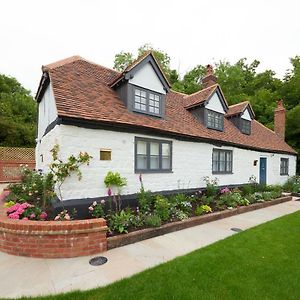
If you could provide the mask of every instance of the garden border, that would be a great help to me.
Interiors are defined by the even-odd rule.
[[[82,220],[66,221],[41,221],[19,220],[9,219],[6,215],[3,199],[0,202],[0,251],[19,256],[26,256],[40,258],[65,258],[97,254],[107,250],[107,242],[106,233],[107,231],[106,220],[102,218]]]
[[[154,237],[180,230],[195,226],[214,221],[235,215],[240,214],[251,211],[282,203],[287,202],[292,200],[292,196],[285,196],[273,200],[259,203],[252,204],[248,206],[244,206],[229,210],[211,213],[201,216],[193,217],[186,220],[169,223],[165,224],[160,227],[154,228],[148,228],[131,232],[126,234],[109,237],[107,239],[107,248],[108,250],[126,245]]]

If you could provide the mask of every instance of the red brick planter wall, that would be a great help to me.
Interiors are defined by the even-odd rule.
[[[5,214],[4,203],[0,201],[0,251],[13,255],[34,257],[43,258],[65,258],[90,255],[99,253],[107,250],[107,244],[106,233],[107,229],[106,222],[103,218],[96,219],[69,221],[37,221],[17,220],[9,219]]]

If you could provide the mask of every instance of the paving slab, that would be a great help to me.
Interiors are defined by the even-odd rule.
[[[300,201],[291,201],[245,213],[171,233],[110,250],[99,255],[109,258],[107,263],[97,267],[89,265],[89,261],[93,256],[64,259],[44,259],[20,257],[10,255],[0,252],[0,298],[17,298],[23,296],[33,296],[54,294],[74,290],[86,290],[107,285],[117,280],[128,277],[147,269],[208,245],[237,233],[230,229],[235,227],[244,230],[293,212],[300,210]]]

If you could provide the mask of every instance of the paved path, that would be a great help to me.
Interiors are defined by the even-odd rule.
[[[246,229],[293,212],[300,210],[300,201],[292,201],[231,217],[171,233],[108,251],[102,254],[108,258],[108,262],[104,265],[95,267],[89,265],[89,259],[92,257],[84,257],[64,259],[45,259],[29,258],[13,256],[0,252],[0,298],[14,298],[22,296],[32,296],[44,294],[49,294],[65,292],[76,289],[84,290],[106,285],[122,278],[127,277],[151,267],[165,262],[177,257],[225,238],[234,234],[230,229],[234,227]]]

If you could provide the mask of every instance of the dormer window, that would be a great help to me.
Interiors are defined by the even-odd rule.
[[[206,109],[206,124],[207,128],[214,129],[218,130],[223,131],[224,125],[224,115],[215,111],[210,110]]]
[[[240,119],[240,128],[242,133],[250,135],[251,133],[251,121],[243,119]]]
[[[149,114],[156,115],[160,116],[161,114],[161,100],[160,102],[161,97],[160,95],[151,91],[149,91],[142,89],[134,87],[134,110],[136,111],[143,112]]]

